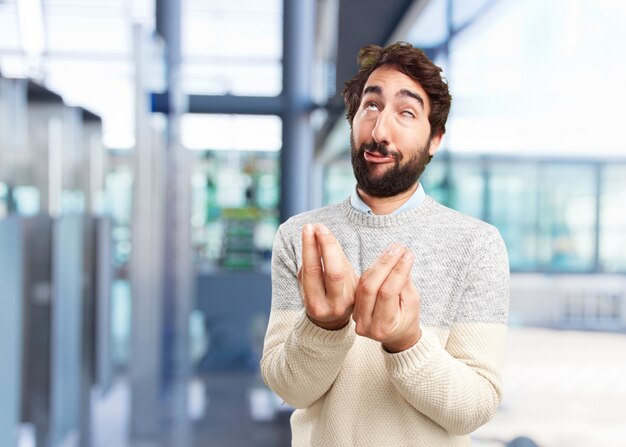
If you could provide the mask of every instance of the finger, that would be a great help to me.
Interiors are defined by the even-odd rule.
[[[419,319],[420,310],[421,304],[420,305],[421,300],[420,295],[414,283],[410,277],[405,284],[400,293],[400,305],[403,312],[410,314],[417,314]]]
[[[407,250],[399,260],[381,286],[375,305],[372,318],[375,331],[380,332],[381,338],[390,335],[389,332],[393,330],[398,323],[401,309],[401,301],[400,296],[402,291],[407,291],[410,296],[409,288],[412,283],[410,276],[414,258],[413,254]]]
[[[354,318],[357,323],[357,331],[368,327],[371,320],[379,290],[385,280],[396,264],[398,260],[404,252],[405,248],[398,244],[392,244],[377,260],[373,265],[364,272],[360,279],[357,291],[357,297],[353,314]]]
[[[324,281],[327,297],[339,299],[344,296],[344,284],[351,279],[348,274],[345,255],[338,241],[329,229],[323,224],[317,224],[315,233],[317,237],[322,260]]]
[[[323,278],[323,267],[313,224],[305,224],[302,231],[302,266],[300,274],[301,283],[305,299],[308,297],[323,297],[325,293]]]

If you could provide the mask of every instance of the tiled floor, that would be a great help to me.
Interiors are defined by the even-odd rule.
[[[205,378],[206,391],[209,401],[204,418],[194,424],[194,440],[193,447],[222,446],[235,447],[287,447],[291,445],[290,439],[289,412],[277,412],[275,420],[268,422],[256,422],[251,419],[248,395],[249,390],[258,384],[257,378],[249,373],[242,372],[213,373]]]
[[[473,433],[474,447],[501,447],[516,437],[527,436],[541,447],[624,447],[626,437],[626,334],[616,334],[524,328],[510,329],[503,374],[504,398],[500,409],[493,420]],[[248,397],[249,390],[259,382],[253,373],[240,372],[222,372],[204,377],[206,405],[204,415],[192,425],[192,441],[190,447],[226,446],[231,447],[285,447],[290,445],[288,412],[281,412],[273,422],[256,422],[251,419]],[[99,403],[94,414],[94,440],[97,447],[181,447],[170,442],[152,443],[135,441],[131,443],[126,439],[129,394],[125,382],[119,382],[107,399]]]
[[[251,417],[248,396],[249,390],[258,384],[258,378],[253,372],[229,372],[211,373],[204,377],[204,397],[205,407],[203,416],[191,424],[191,441],[185,446],[175,440],[171,440],[171,435],[164,433],[160,439],[128,440],[128,433],[130,392],[127,382],[123,380],[118,381],[106,398],[99,400],[94,406],[92,427],[93,431],[94,447],[203,447],[209,446],[240,447],[289,447],[290,443],[289,412],[278,412],[272,421],[264,422],[256,422]],[[197,392],[200,388],[194,387]]]
[[[500,409],[493,420],[478,430],[475,434],[475,447],[502,446],[505,441],[523,435],[530,437],[541,447],[623,447],[626,443],[626,334],[616,334],[524,328],[510,330],[503,374],[504,398]]]

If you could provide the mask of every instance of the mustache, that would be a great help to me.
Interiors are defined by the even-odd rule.
[[[401,160],[401,154],[395,151],[390,151],[386,145],[380,144],[375,141],[371,142],[362,144],[360,149],[362,153],[363,152],[378,153],[383,156],[390,156],[397,160]]]

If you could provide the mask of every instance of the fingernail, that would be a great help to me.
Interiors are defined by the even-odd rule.
[[[320,233],[325,235],[330,233],[330,230],[323,224],[321,223],[317,225],[317,227],[320,232]]]
[[[315,230],[313,225],[309,223],[307,223],[306,225],[305,223],[304,229],[305,233],[309,235],[313,235]]]
[[[411,251],[409,250],[407,250],[401,258],[403,262],[409,262],[413,259],[413,255]]]
[[[388,255],[391,256],[395,255],[396,254],[400,251],[401,247],[399,244],[395,243],[391,245],[388,250]]]

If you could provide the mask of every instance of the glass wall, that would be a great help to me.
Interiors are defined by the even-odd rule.
[[[595,236],[597,193],[596,188],[596,164],[583,164],[577,165],[548,163],[540,165],[539,201],[538,206],[538,260],[540,267],[546,270],[581,272],[596,270],[595,261]]]
[[[259,269],[269,262],[274,238],[279,222],[278,212],[279,190],[279,161],[277,152],[213,151],[202,151],[198,156],[192,180],[192,240],[196,264],[201,267],[222,267],[228,269]]]
[[[279,151],[282,144],[282,121],[278,116],[269,115],[184,114],[181,123],[182,145],[196,153],[191,181],[192,195],[192,211],[191,215],[192,239],[195,263],[200,267],[251,270],[264,267],[269,261],[274,238],[279,222],[278,210],[279,192]]]
[[[608,165],[604,167],[601,184],[600,205],[599,260],[602,270],[609,272],[626,272],[626,165]]]
[[[183,0],[183,52],[182,85],[186,93],[192,94],[276,96],[282,91],[282,0],[237,0],[225,2],[217,1]]]
[[[500,229],[509,249],[510,264],[516,269],[522,271],[531,271],[539,269],[538,256],[538,235],[537,231],[538,213],[538,166],[530,162],[521,162],[517,163],[500,161],[495,161],[490,165],[489,176],[489,217],[491,222]]]
[[[133,208],[133,179],[132,152],[123,150],[109,151],[111,158],[110,168],[105,177],[105,194],[106,208],[109,212],[111,217],[112,260],[114,271],[114,278],[111,294],[111,326],[112,354],[113,362],[117,370],[124,371],[128,365],[130,350],[132,297],[130,282],[130,263],[132,251],[132,239],[131,235]]]
[[[427,193],[442,204],[495,225],[501,233],[507,245],[512,272],[626,272],[626,191],[626,161],[615,163],[587,160],[549,160],[545,159],[458,155],[443,151],[435,157],[424,173],[422,181]],[[325,170],[324,199],[326,204],[338,202],[350,194],[355,183],[349,160],[338,160]]]

